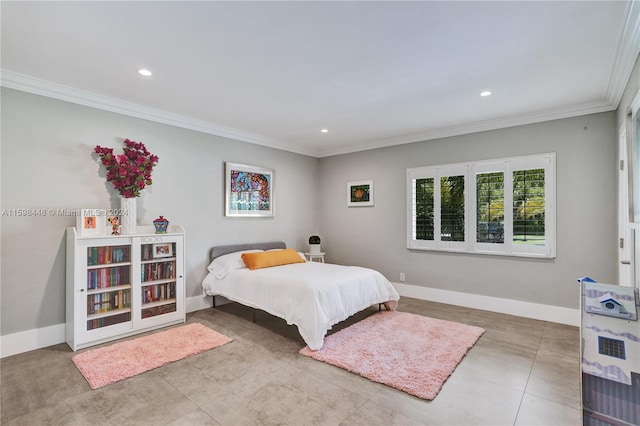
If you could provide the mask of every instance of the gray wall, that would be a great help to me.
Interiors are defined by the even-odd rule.
[[[113,192],[99,175],[99,166],[89,155],[96,144],[118,148],[125,137],[144,142],[160,159],[152,185],[139,200],[138,223],[149,223],[160,214],[185,227],[187,234],[187,297],[199,296],[207,262],[207,251],[211,245],[282,238],[288,245],[305,250],[308,235],[319,232],[328,261],[374,267],[396,283],[403,271],[408,284],[571,308],[578,308],[576,277],[588,274],[606,283],[616,281],[616,113],[611,112],[318,159],[212,136],[3,88],[2,93],[1,208],[47,208],[118,207],[112,203]],[[406,168],[412,167],[540,153],[557,152],[557,259],[547,260],[406,250]],[[65,270],[64,229],[75,224],[74,217],[12,217],[4,215],[1,226],[1,335],[64,323]],[[225,219],[223,212],[224,160],[275,168],[276,217],[272,219]],[[366,208],[346,208],[346,182],[373,178],[375,187],[375,207]]]
[[[617,170],[616,113],[610,112],[398,146],[320,159],[321,192],[320,223],[323,251],[327,252],[328,261],[361,265],[378,269],[392,281],[398,282],[400,272],[405,272],[407,284],[577,309],[579,302],[576,278],[589,275],[603,282],[617,282],[616,222]],[[557,152],[557,236],[556,240],[557,258],[550,260],[421,251],[411,251],[406,248],[406,168],[533,154],[546,152]],[[375,207],[348,207],[346,203],[346,187],[347,181],[374,179]]]
[[[122,139],[127,138],[144,142],[150,151],[160,157],[159,163],[153,174],[154,184],[144,191],[138,202],[138,224],[148,224],[161,214],[173,223],[184,225],[186,232],[186,297],[201,295],[200,281],[205,277],[208,250],[212,245],[278,239],[297,249],[305,249],[308,236],[319,231],[316,195],[319,167],[318,159],[195,132],[3,88],[1,111],[1,209],[34,208],[75,209],[85,207],[119,207],[111,203],[112,187],[99,175],[100,167],[90,154],[95,145],[112,147],[121,153]],[[64,235],[66,226],[75,226],[75,218],[62,216],[30,217],[13,217],[4,215],[1,226],[1,335],[65,323],[65,256]],[[275,218],[224,218],[224,165],[225,161],[275,168]]]

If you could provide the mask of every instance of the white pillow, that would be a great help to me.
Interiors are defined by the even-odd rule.
[[[248,253],[261,252],[264,250],[254,249],[235,252],[220,256],[212,261],[207,268],[213,275],[216,279],[223,279],[231,272],[235,270],[246,268],[245,264],[241,257],[243,253]]]

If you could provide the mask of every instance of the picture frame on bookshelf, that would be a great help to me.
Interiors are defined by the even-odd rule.
[[[153,244],[153,258],[159,258],[172,257],[173,255],[173,245],[170,243],[155,243],[157,244]]]
[[[103,209],[85,209],[83,208],[78,211],[76,222],[76,228],[79,236],[99,236],[106,235],[106,211]]]

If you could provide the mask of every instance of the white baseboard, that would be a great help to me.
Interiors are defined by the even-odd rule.
[[[575,326],[580,326],[580,310],[561,307],[486,296],[425,287],[400,283],[392,283],[400,295],[425,300],[478,309],[506,314]]]
[[[402,297],[403,296],[501,313],[564,324],[575,326],[579,326],[580,314],[579,310],[554,306],[458,292],[399,283],[392,283]],[[56,325],[14,333],[0,337],[0,357],[2,358],[29,351],[38,349],[65,342],[65,323]],[[186,298],[186,309],[187,313],[209,308],[213,305],[210,297],[195,296]],[[216,303],[224,302],[221,300]]]
[[[211,308],[212,306],[212,296],[194,296],[186,298],[186,312],[188,313],[193,312],[204,309]]]
[[[51,326],[19,332],[12,334],[1,336],[0,343],[0,355],[2,358],[13,355],[65,342],[65,323]]]
[[[51,326],[19,332],[12,334],[0,336],[0,358],[4,358],[10,356],[66,342],[65,329],[66,327],[64,323]],[[197,296],[186,298],[186,311],[187,313],[212,307],[211,297]]]

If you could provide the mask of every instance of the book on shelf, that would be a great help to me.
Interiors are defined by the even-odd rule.
[[[87,249],[87,261],[89,266],[117,263],[130,262],[130,246],[111,246],[89,247]]]
[[[175,312],[177,308],[175,303],[163,305],[142,309],[141,314],[143,319],[164,314]]]
[[[129,289],[111,292],[97,293],[95,294],[87,295],[87,314],[90,315],[106,313],[116,310],[130,308],[131,304],[130,291]]]
[[[168,283],[159,284],[148,286],[144,286],[142,293],[142,303],[145,304],[154,302],[158,301],[175,299],[176,295],[176,282],[170,282]]]
[[[126,312],[121,314],[107,317],[93,319],[87,320],[87,330],[92,330],[113,325],[131,321],[131,312]]]
[[[114,267],[109,267],[87,270],[87,289],[98,289],[130,284],[130,268],[127,264],[122,266]]]
[[[164,279],[171,279],[176,278],[175,271],[175,260],[165,262],[157,262],[144,264],[142,270],[142,274],[141,278],[142,282],[154,281]]]

